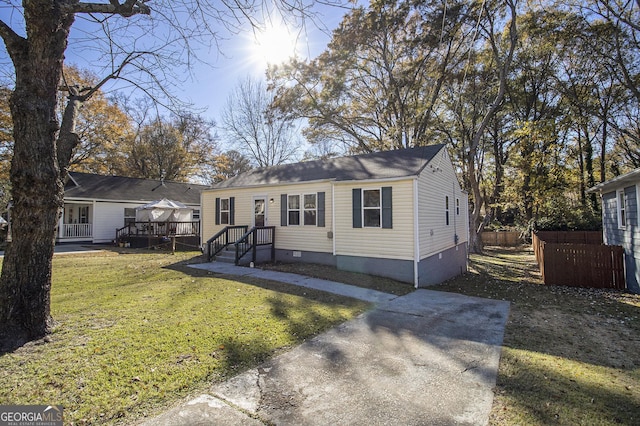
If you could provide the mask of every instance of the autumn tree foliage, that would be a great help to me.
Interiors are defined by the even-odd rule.
[[[213,132],[214,124],[197,115],[188,114],[171,118],[156,117],[149,122],[145,122],[138,126],[137,130],[119,146],[119,155],[113,157],[110,166],[115,174],[126,176],[164,180],[179,181],[186,181],[202,175],[207,165],[212,161],[217,150],[217,143]]]

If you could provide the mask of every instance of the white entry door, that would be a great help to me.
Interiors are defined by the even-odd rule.
[[[266,197],[254,197],[253,204],[254,202],[254,217],[253,226],[267,226],[267,206]]]

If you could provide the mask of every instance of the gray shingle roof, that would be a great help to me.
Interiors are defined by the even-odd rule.
[[[623,175],[618,176],[606,181],[596,185],[585,192],[589,193],[596,192],[604,193],[620,187],[638,182],[640,182],[640,168],[636,169]]]
[[[208,186],[186,183],[165,181],[114,176],[106,176],[86,173],[70,172],[70,178],[65,186],[65,198],[75,198],[122,201],[142,202],[146,203],[164,198],[186,204],[200,204],[200,192]]]
[[[356,180],[387,179],[417,176],[445,145],[440,144],[428,146],[343,157],[281,165],[254,169],[212,186],[213,189],[289,183],[297,183],[321,180],[347,181]]]

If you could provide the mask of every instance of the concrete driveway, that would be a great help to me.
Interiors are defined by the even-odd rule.
[[[505,325],[509,310],[509,303],[429,290],[417,290],[411,294],[378,304],[376,308],[354,319],[328,331],[277,357],[224,383],[213,385],[208,393],[171,409],[158,417],[147,421],[144,425],[259,425],[264,424],[287,425],[484,425],[488,423]]]

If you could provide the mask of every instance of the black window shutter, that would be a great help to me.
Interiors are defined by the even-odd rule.
[[[362,193],[360,188],[353,188],[352,191],[353,224],[353,228],[362,228]]]
[[[281,226],[287,226],[288,221],[287,214],[287,194],[281,194]]]
[[[218,225],[220,224],[220,198],[215,198],[215,224]]]
[[[235,197],[230,197],[229,200],[229,225],[235,225],[234,215],[235,211]]]
[[[318,192],[317,195],[317,226],[320,227],[325,227],[325,192]]]
[[[392,229],[392,187],[382,187],[382,228]]]

